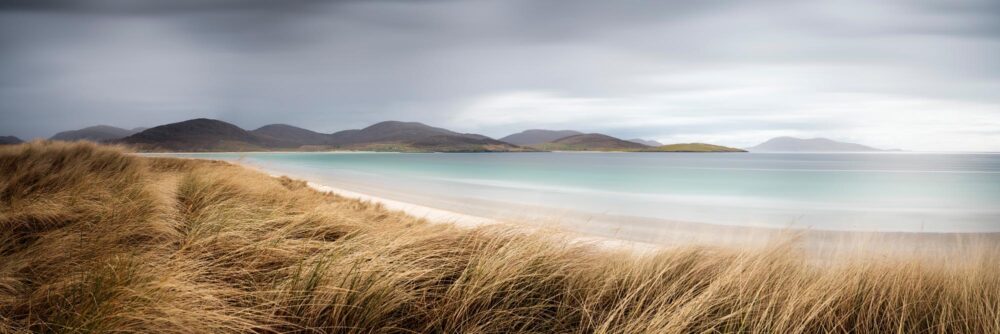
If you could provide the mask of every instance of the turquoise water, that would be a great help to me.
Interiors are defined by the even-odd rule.
[[[179,156],[240,161],[269,170],[303,177],[338,188],[455,211],[484,215],[503,215],[498,211],[483,210],[489,203],[549,209],[600,216],[618,216],[667,221],[774,227],[796,227],[837,230],[954,232],[1000,231],[1000,154],[923,154],[907,153],[851,154],[778,154],[592,153],[416,154],[394,153],[216,153],[208,154],[173,154]]]

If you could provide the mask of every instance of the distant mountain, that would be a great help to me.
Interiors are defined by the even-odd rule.
[[[332,143],[339,145],[346,145],[364,143],[395,142],[405,142],[423,139],[433,136],[445,135],[446,136],[454,136],[478,139],[491,139],[488,137],[476,134],[464,134],[451,131],[446,129],[433,127],[416,122],[384,121],[359,130],[348,130],[337,132],[332,134]]]
[[[60,132],[49,138],[52,140],[74,141],[83,140],[96,141],[96,142],[112,140],[123,138],[129,136],[138,132],[139,131],[125,129],[106,125],[98,125],[76,130]]]
[[[327,145],[331,143],[331,135],[320,133],[305,129],[285,124],[270,124],[249,132],[259,136],[271,139],[272,141],[289,143],[287,145],[301,146],[310,145]]]
[[[652,146],[631,140],[624,140],[603,134],[592,133],[571,136],[540,144],[531,145],[535,148],[548,151],[602,151],[625,152],[747,152],[741,149],[701,143],[690,143]],[[643,141],[652,144],[660,144],[654,141]]]
[[[365,150],[392,151],[432,151],[445,152],[516,151],[530,150],[481,135],[475,134],[460,133],[415,122],[385,121],[370,126],[363,129],[341,131],[330,135],[330,144],[338,148]]]
[[[181,152],[305,150],[353,150],[407,152],[513,152],[545,150],[550,151],[615,151],[638,152],[738,152],[742,150],[727,147],[699,143],[650,146],[597,133],[584,134],[574,131],[529,130],[503,138],[519,142],[544,140],[566,134],[570,135],[530,146],[522,146],[476,134],[456,132],[415,122],[385,121],[364,128],[325,134],[286,124],[271,124],[249,131],[220,120],[200,118],[150,128],[123,138],[103,141],[131,145],[142,151],[176,151]],[[107,126],[98,126],[60,134],[59,138],[81,138],[80,133],[119,133],[131,131]],[[20,143],[19,139],[12,137],[0,137],[0,142]],[[656,142],[638,140],[652,144]]]
[[[336,149],[357,150],[422,152],[479,152],[532,150],[502,142],[481,135],[459,133],[418,123],[388,121],[376,124],[363,129],[342,131],[332,134],[324,134],[285,124],[271,124],[252,131],[247,131],[229,123],[210,119],[195,119],[155,127],[115,141],[136,146],[141,150],[152,151],[241,151],[286,150],[332,150]]]
[[[24,141],[17,137],[13,136],[0,136],[0,145],[10,145],[24,143],[22,142]]]
[[[447,152],[502,152],[525,151],[534,151],[532,150],[489,138],[479,138],[464,136],[437,135],[416,140],[407,143],[412,147],[422,151]]]
[[[532,129],[531,130],[527,130],[501,138],[498,140],[517,145],[525,146],[534,145],[550,142],[559,139],[571,136],[584,134],[580,132],[571,130],[556,130]]]
[[[817,138],[805,139],[790,137],[776,137],[753,147],[747,149],[752,152],[873,152],[882,150],[864,145],[852,143],[840,142],[824,138]]]
[[[684,143],[682,144],[673,144],[647,148],[640,151],[644,152],[748,152],[745,150],[724,146],[701,143]]]
[[[636,138],[634,139],[629,139],[628,141],[636,143],[654,147],[663,146],[664,144],[654,140],[648,140]]]
[[[158,126],[121,139],[116,142],[134,145],[144,150],[161,151],[241,151],[264,150],[270,147],[282,146],[273,139],[253,134],[229,123],[217,120],[201,118]]]
[[[533,147],[544,150],[553,151],[633,151],[648,148],[648,146],[597,133],[590,133],[570,136],[562,138],[546,143],[535,145]]]

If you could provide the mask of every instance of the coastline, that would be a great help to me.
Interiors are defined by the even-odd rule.
[[[474,227],[501,223],[494,219],[476,216],[400,201],[385,198],[349,190],[315,182],[306,177],[267,169],[256,165],[235,161],[225,161],[233,164],[262,173],[274,178],[285,176],[306,182],[306,186],[323,193],[330,193],[342,197],[379,204],[390,210],[403,212],[411,216],[437,223],[449,223],[466,227]]]
[[[502,222],[493,219],[465,214],[441,209],[433,208],[412,203],[403,202],[347,190],[313,182],[295,175],[294,178],[305,180],[308,187],[321,192],[328,192],[343,197],[380,204],[387,209],[395,211],[400,211],[415,217],[438,223],[449,223],[466,227],[475,227],[487,225],[498,224]],[[273,177],[280,177],[280,175],[262,171]]]
[[[467,228],[472,228],[490,225],[511,225],[524,230],[534,230],[538,227],[507,222],[490,218],[477,216],[405,202],[390,199],[320,184],[302,178],[310,188],[321,192],[334,194],[339,196],[378,204],[391,211],[398,211],[414,217],[426,220],[433,223],[454,225]],[[665,246],[629,240],[585,235],[559,229],[559,234],[570,235],[570,241],[595,245],[610,248],[644,252],[649,251],[654,251]],[[268,173],[273,177],[282,176]]]
[[[1000,243],[1000,233],[954,233],[855,231],[821,230],[795,227],[781,228],[754,226],[739,226],[684,222],[672,222],[634,217],[602,217],[612,218],[620,225],[568,226],[569,215],[548,219],[501,219],[486,217],[409,202],[333,186],[304,174],[273,170],[241,161],[228,162],[275,177],[285,176],[304,181],[312,189],[348,198],[379,204],[387,209],[400,212],[435,223],[453,224],[460,227],[473,228],[490,225],[507,225],[528,231],[547,230],[575,242],[586,243],[608,248],[646,253],[673,247],[704,245],[737,248],[766,248],[780,244],[795,243],[814,258],[828,259],[859,256],[895,256],[946,259],[961,255],[967,248]],[[504,211],[523,211],[529,209],[513,207]],[[577,217],[580,222],[588,217]]]
[[[232,161],[227,162],[265,174],[271,177],[276,178],[284,176],[303,181],[312,189],[324,193],[330,193],[341,197],[378,204],[390,211],[395,211],[436,224],[452,224],[456,226],[467,228],[473,228],[491,225],[504,225],[513,226],[526,231],[555,230],[560,237],[568,237],[568,241],[575,243],[583,243],[610,249],[623,250],[640,253],[650,253],[664,248],[666,245],[623,239],[584,234],[550,226],[544,227],[516,223],[491,218],[483,217],[396,200],[358,192],[310,181],[308,177],[270,170],[251,164]]]
[[[1000,221],[1000,211],[985,200],[989,196],[977,174],[997,172],[987,169],[953,169],[951,165],[905,168],[892,167],[914,159],[874,159],[881,162],[841,169],[842,164],[867,158],[839,158],[813,166],[813,157],[789,157],[771,161],[767,153],[755,159],[717,156],[657,157],[591,153],[552,155],[526,154],[504,157],[493,155],[439,155],[359,153],[276,153],[264,154],[218,153],[149,155],[221,160],[255,165],[339,189],[476,216],[505,220],[542,219],[573,220],[572,228],[595,224],[618,225],[634,231],[651,224],[737,226],[777,229],[904,233],[967,233],[1000,232],[994,222]],[[635,237],[651,243],[649,233],[648,229]],[[930,157],[927,163],[940,164],[948,158]],[[842,178],[850,184],[828,182]],[[950,192],[960,196],[939,195]],[[962,161],[978,158],[965,156]],[[990,180],[999,176],[986,175]]]

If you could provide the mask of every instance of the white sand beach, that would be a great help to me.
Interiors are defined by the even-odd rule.
[[[321,192],[330,192],[339,196],[377,203],[391,210],[396,210],[437,223],[448,223],[466,227],[472,227],[495,224],[507,224],[529,229],[544,229],[580,241],[604,246],[643,251],[687,245],[709,245],[739,247],[764,247],[793,241],[801,249],[821,258],[883,255],[930,257],[944,259],[963,254],[965,249],[1000,244],[1000,233],[925,233],[837,231],[806,229],[722,225],[688,222],[682,222],[607,214],[603,215],[570,210],[467,198],[442,198],[419,194],[410,189],[394,188],[389,184],[376,185],[365,183],[333,182],[320,176],[270,169],[244,162],[237,162],[246,167],[256,169],[273,176],[285,176],[306,181],[309,186]]]

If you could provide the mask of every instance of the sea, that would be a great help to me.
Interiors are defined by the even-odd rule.
[[[593,153],[562,152],[528,153],[372,153],[366,152],[268,153],[175,153],[170,156],[231,161],[349,191],[468,215],[516,221],[545,221],[572,226],[616,223],[643,227],[637,233],[656,230],[658,224],[679,223],[772,228],[847,231],[951,233],[1000,232],[1000,154],[982,153]]]

